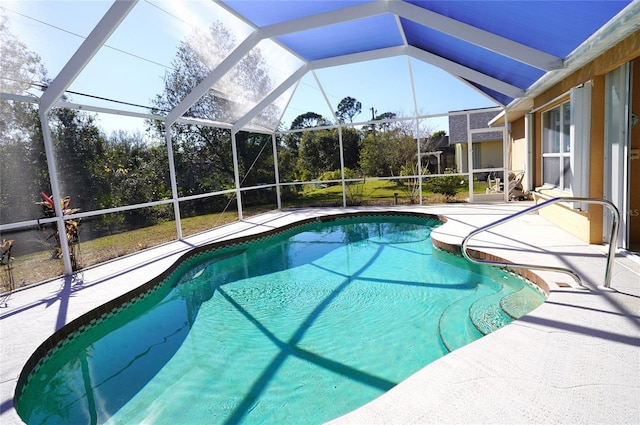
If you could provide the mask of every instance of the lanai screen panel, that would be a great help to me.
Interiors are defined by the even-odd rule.
[[[507,104],[533,86],[546,72],[563,67],[563,60],[629,4],[630,0],[522,1],[429,1],[405,0],[383,1],[226,1],[194,0],[188,1],[140,0],[115,30],[111,37],[68,88],[66,95],[79,103],[129,110],[143,110],[163,89],[163,78],[176,70],[173,62],[181,42],[185,42],[196,51],[212,47],[202,46],[193,38],[195,33],[208,31],[213,23],[223,25],[234,38],[229,46],[217,45],[209,53],[211,57],[198,53],[198,59],[204,61],[202,76],[226,62],[231,52],[251,34],[259,33],[264,39],[259,48],[272,42],[311,69],[376,58],[407,54],[416,59],[439,66],[501,104]],[[114,2],[108,1],[6,1],[2,3],[9,28],[26,47],[40,56],[51,80],[56,76]],[[237,107],[227,116],[205,117],[231,124],[237,119],[249,122],[259,115],[254,109],[261,105],[272,109],[273,102],[266,89],[242,107]],[[31,83],[32,76],[13,75],[3,66],[1,91],[10,93],[25,92],[24,86],[14,84],[16,80]],[[223,79],[217,79],[208,94],[238,102],[238,97],[221,89]],[[278,89],[278,100],[289,87],[279,88],[278,82],[286,81],[292,74],[294,67],[283,71],[282,78],[270,76],[273,89]],[[177,93],[166,105],[169,109],[185,98]],[[203,77],[199,76],[184,86],[186,93]],[[27,92],[40,97],[44,84]],[[184,115],[201,117],[192,110]],[[362,52],[373,54],[363,58]],[[268,67],[280,67],[268,62]]]
[[[270,39],[265,39],[260,42],[213,85],[213,90],[225,105],[224,116],[226,121],[234,123],[249,113],[261,102],[276,89],[282,85],[290,76],[302,66],[304,62]],[[280,107],[270,102],[261,111],[261,121],[273,130],[277,125],[282,114]],[[286,103],[286,98],[280,104]]]
[[[118,104],[102,102],[94,97],[81,100],[84,103],[139,112],[148,112],[153,106],[156,114],[165,115],[202,79],[224,59],[246,36],[249,31],[233,23],[233,17],[213,2],[206,0],[193,0],[188,2],[150,1],[137,1],[133,9],[118,26],[104,45],[70,87],[71,91],[90,94],[100,98],[118,100]]]
[[[46,82],[36,66],[29,71],[19,68],[20,62],[18,55],[27,54],[37,56],[48,78],[52,79],[57,75],[102,17],[110,6],[110,2],[62,2],[40,1],[22,1],[2,0],[0,12],[2,23],[0,41],[7,49],[11,47],[10,54],[3,55],[0,82],[0,92],[25,95],[29,94],[39,97]],[[81,15],[83,19],[69,19],[69,16]],[[14,45],[15,41],[21,45]]]
[[[497,106],[496,101],[488,98],[484,92],[476,88],[470,90],[470,82],[456,77],[439,68],[414,58],[410,58],[417,101],[420,115],[440,114],[452,111]],[[447,118],[444,117],[445,125],[442,129],[448,133]]]
[[[364,62],[352,63],[334,67],[330,67],[317,70],[316,73],[330,103],[332,111],[337,111],[340,101],[346,97],[351,97],[361,102],[361,113],[353,117],[353,123],[369,121],[375,117],[388,112],[395,114],[399,117],[413,117],[415,112],[411,77],[407,56],[397,56]],[[385,96],[384,93],[393,93],[393,96]],[[325,118],[333,119],[331,115]]]
[[[222,2],[257,26],[262,27],[281,23],[301,18],[332,12],[339,11],[351,7],[373,2],[378,0],[334,0],[326,1],[272,0],[260,1],[231,0]]]
[[[271,1],[249,2],[231,0],[223,3],[258,28],[268,28],[315,15],[317,21],[308,20],[310,28],[293,30],[287,33],[277,32],[275,38],[301,57],[311,62],[331,59],[335,62],[349,62],[351,54],[401,47],[417,49],[415,57],[442,67],[455,76],[464,80],[498,103],[505,105],[521,95],[547,72],[562,66],[562,61],[602,26],[628,5],[630,1],[402,1],[379,2],[301,1]]]
[[[289,104],[298,84],[294,84],[287,88],[282,95],[278,97],[249,121],[247,125],[243,126],[243,129],[247,131],[264,132],[270,133],[278,130],[283,118],[284,112]]]

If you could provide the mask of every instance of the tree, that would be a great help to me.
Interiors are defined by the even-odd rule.
[[[363,131],[366,135],[366,133],[375,132],[376,130],[381,131],[387,131],[396,127],[398,125],[393,123],[387,122],[383,122],[378,124],[373,123],[369,125],[363,127]],[[376,111],[373,107],[372,110],[373,120],[376,121],[391,120],[395,119],[397,115],[391,112],[386,112],[378,115],[374,115]]]
[[[0,173],[0,216],[3,223],[26,220],[36,217],[40,210],[35,204],[39,200],[40,190],[50,191],[44,147],[42,143],[40,122],[36,106],[29,103],[0,99]],[[38,55],[31,51],[11,33],[6,16],[0,16],[0,67],[2,74],[0,81],[0,91],[26,96],[35,87],[41,87],[46,78],[46,73]]]
[[[99,174],[101,164],[106,152],[105,137],[95,123],[95,118],[89,114],[74,110],[61,108],[54,108],[50,114],[50,124],[56,159],[58,176],[60,184],[61,196],[72,195],[74,205],[86,211],[96,209],[96,199],[97,189],[95,176]]]
[[[370,176],[398,176],[403,166],[411,166],[416,162],[417,146],[412,136],[405,134],[398,129],[386,131],[369,133],[360,143],[360,166],[364,174]]]
[[[351,97],[346,97],[342,99],[337,108],[336,115],[340,121],[340,122],[344,123],[348,119],[352,124],[353,118],[361,112],[362,103]]]
[[[447,202],[451,202],[457,195],[458,191],[461,187],[465,187],[468,183],[466,179],[457,175],[447,175],[456,173],[453,170],[447,169],[444,174],[448,174],[443,176],[428,178],[425,183],[427,189],[435,193],[444,195]]]
[[[144,141],[142,134],[119,131],[111,134],[105,143],[105,153],[99,163],[95,167],[94,179],[96,204],[100,209],[154,201],[170,197],[171,193],[168,172],[168,163],[166,146],[163,142],[153,146]],[[123,212],[123,219],[121,223],[108,222],[112,225],[124,225],[128,228],[136,228],[153,224],[169,216],[163,208],[144,208]]]
[[[41,63],[40,57],[34,52],[30,51],[26,45],[15,37],[10,31],[6,16],[0,14],[0,69],[2,69],[2,92],[18,94],[27,94],[29,90],[35,87],[40,88],[43,82],[46,78],[46,72]],[[3,109],[3,117],[5,117]]]
[[[325,118],[321,115],[313,112],[307,112],[300,115],[293,120],[290,129],[292,130],[308,128],[331,124],[330,121]]]
[[[171,128],[175,163],[180,195],[199,194],[234,187],[234,174],[231,144],[231,135],[229,130],[193,124],[174,124]],[[198,31],[180,43],[172,64],[173,70],[165,75],[164,91],[154,99],[153,103],[156,110],[171,110],[213,70],[233,49],[237,44],[232,33],[220,22],[214,22],[206,32]],[[216,121],[233,122],[247,109],[246,101],[253,105],[271,91],[272,83],[259,49],[253,49],[238,64],[199,99],[185,114],[190,117]],[[252,139],[240,136],[237,140],[240,166],[246,168],[255,160],[244,156],[254,154],[255,150],[239,146]],[[162,122],[152,122],[154,127],[160,136],[165,130]],[[191,205],[197,208],[210,201],[194,201]],[[275,114],[274,110],[268,110],[259,119],[269,119],[268,114]]]
[[[294,180],[300,176],[301,172],[298,167],[298,161],[300,141],[304,132],[299,132],[288,133],[282,138],[278,154],[280,176],[282,181],[290,181]],[[307,112],[296,117],[292,122],[290,128],[292,130],[298,130],[326,125],[330,125],[332,123],[321,115],[314,112]]]
[[[316,178],[324,172],[340,169],[340,149],[338,129],[326,129],[324,130],[304,132],[300,144],[298,164],[301,174],[300,179],[305,180]],[[347,168],[356,168],[359,155],[359,148],[358,143],[360,138],[358,132],[352,128],[343,128],[342,134],[344,166]]]

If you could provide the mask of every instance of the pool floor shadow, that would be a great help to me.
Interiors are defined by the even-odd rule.
[[[281,349],[277,356],[267,367],[248,391],[246,396],[231,415],[224,423],[230,425],[240,423],[247,413],[249,413],[261,394],[266,388],[271,380],[289,356],[293,356],[312,363],[320,367],[378,389],[382,391],[387,391],[398,383],[383,378],[375,376],[346,365],[297,347],[298,344],[320,315],[335,298],[360,274],[379,257],[383,247],[378,247],[377,251],[370,259],[368,263],[350,277],[348,277],[308,315],[289,341],[282,341],[278,338],[240,305],[220,287],[219,291],[229,303],[230,303],[262,333]]]

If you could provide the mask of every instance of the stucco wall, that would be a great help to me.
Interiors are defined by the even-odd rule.
[[[630,179],[631,183],[629,220],[630,230],[630,244],[636,250],[640,249],[640,158],[630,160]],[[635,58],[633,65],[633,80],[634,82],[632,94],[632,112],[640,117],[640,58]],[[640,156],[640,122],[631,128],[631,150],[637,150]]]
[[[638,71],[640,64],[637,59],[640,55],[640,32],[636,32],[626,39],[534,99],[534,109],[538,109],[535,118],[534,181],[536,186],[542,185],[540,119],[542,111],[546,110],[567,99],[570,89],[588,81],[592,82],[591,123],[591,154],[589,192],[590,197],[599,198],[603,197],[604,157],[604,148],[605,74],[626,63],[635,59],[634,84],[634,110],[638,110],[640,103],[638,92],[640,81]],[[590,206],[588,213],[557,206],[552,206],[541,210],[540,214],[589,243],[603,243],[603,211],[601,206]],[[633,208],[640,208],[640,195],[637,186],[632,183],[631,197],[633,201],[629,214],[633,213]],[[632,147],[640,144],[640,126],[632,131]],[[555,190],[551,191],[543,191],[548,196],[568,196],[565,192]],[[636,181],[640,176],[640,165],[636,166],[637,161],[632,164]],[[638,218],[631,222],[631,232],[638,232]]]
[[[498,168],[502,167],[502,160],[503,156],[502,145],[502,140],[486,141],[473,144],[473,149],[480,149],[480,164],[474,164],[474,169],[485,168]],[[457,168],[463,172],[468,172],[468,166],[467,143],[459,143],[455,145],[456,147]]]

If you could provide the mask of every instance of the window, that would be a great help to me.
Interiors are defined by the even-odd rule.
[[[544,184],[553,186],[567,191],[571,190],[572,179],[571,164],[571,111],[570,102],[566,101],[542,114],[542,165],[543,169],[542,174]]]

